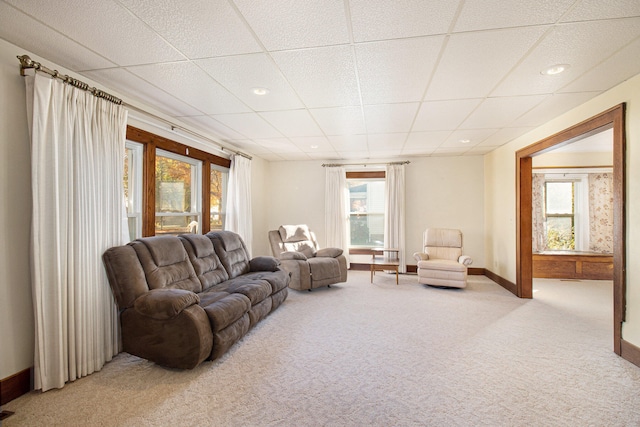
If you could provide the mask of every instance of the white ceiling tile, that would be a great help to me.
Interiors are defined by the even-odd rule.
[[[118,87],[121,92],[126,95],[152,106],[156,109],[170,115],[177,116],[196,115],[201,114],[200,112],[186,103],[167,93],[136,75],[122,68],[113,68],[109,69],[82,72],[82,74],[108,87]]]
[[[361,107],[339,107],[337,108],[329,108],[311,109],[309,110],[316,120],[319,125],[326,135],[342,135],[365,134],[365,125],[363,111]]]
[[[395,150],[401,150],[407,138],[408,133],[389,133],[385,134],[368,134],[368,146],[370,151]]]
[[[260,52],[262,48],[227,0],[210,0],[206,1],[196,0],[164,1],[160,2],[153,0],[118,0],[126,7],[190,59],[255,52]]]
[[[375,1],[365,0],[349,0],[354,41],[358,42],[376,40],[393,39],[446,33],[457,10],[459,1],[441,1],[379,0]]]
[[[600,92],[580,92],[578,93],[555,94],[548,97],[542,102],[510,124],[510,126],[521,127],[536,127],[543,124],[598,95]]]
[[[266,154],[268,153],[261,153],[258,157],[270,162],[274,162],[281,161],[285,160],[282,156],[277,154],[272,153]]]
[[[349,42],[344,4],[342,0],[321,0],[293,2],[289,0],[263,0],[259,1],[247,0],[233,0],[238,8],[269,52],[275,50],[293,49],[302,47],[336,45]]]
[[[329,47],[281,52],[273,52],[272,56],[289,82],[308,108],[341,106],[348,105],[360,105],[360,101],[351,46],[335,46]]]
[[[305,153],[299,153],[292,152],[288,153],[276,153],[283,159],[281,160],[292,161],[307,161],[311,160],[309,154]]]
[[[193,61],[223,86],[255,111],[262,111],[296,109],[304,106],[292,88],[272,60],[265,53],[232,56]],[[258,96],[252,90],[256,88],[265,88],[269,90],[269,94]]]
[[[505,75],[523,56],[543,34],[545,28],[537,27],[528,27],[521,29],[495,30],[476,33],[455,34],[450,37],[443,57],[436,71],[427,93],[426,100],[440,100],[464,98],[481,98],[487,96],[490,92]]]
[[[437,101],[431,101],[422,103],[414,124],[412,130],[417,131],[448,130],[452,130],[457,128],[477,106],[481,103],[482,99],[459,99],[461,100]]]
[[[243,138],[244,136],[211,117],[204,115],[199,116],[192,116],[180,117],[180,120],[193,125],[208,133],[215,135],[225,141],[229,141]]]
[[[291,142],[297,146],[301,150],[308,153],[315,152],[320,152],[335,151],[334,148],[327,138],[323,136],[317,136],[315,137],[295,137],[289,138]]]
[[[582,20],[608,19],[635,16],[640,16],[640,2],[633,0],[608,0],[604,2],[601,0],[581,0],[567,15],[563,17],[562,22],[568,22]]]
[[[559,92],[602,91],[610,89],[615,85],[639,73],[640,73],[640,46],[640,38],[633,42],[606,60],[579,77],[568,85],[561,88]]]
[[[337,152],[348,152],[360,150],[367,150],[368,148],[366,135],[341,135],[339,136],[329,136],[328,138],[330,142]]]
[[[348,160],[360,160],[364,158],[368,158],[369,154],[368,150],[364,149],[366,150],[350,151],[343,151],[339,152],[339,155],[341,159]]]
[[[435,148],[427,148],[427,147],[419,149],[414,149],[405,147],[402,151],[402,155],[404,156],[419,157],[426,157],[428,156],[435,151]]]
[[[387,133],[408,132],[410,129],[416,114],[419,103],[407,103],[405,104],[395,104],[369,105],[364,107],[365,116],[368,133]]]
[[[521,136],[533,129],[532,127],[515,127],[511,128],[504,128],[500,129],[495,132],[475,146],[478,147],[494,147],[503,145],[511,141],[516,138]]]
[[[400,149],[386,150],[371,150],[370,149],[369,154],[371,158],[377,158],[394,159],[402,156],[402,149],[398,148]]]
[[[379,104],[422,100],[426,88],[445,37],[437,36],[398,40],[361,44],[356,46],[356,53],[358,68],[358,74],[362,96],[363,104]]]
[[[228,114],[214,115],[214,119],[215,119],[224,124],[233,130],[251,139],[281,137],[281,134],[257,114],[253,113],[239,113],[235,114]]]
[[[473,147],[464,154],[467,155],[481,155],[486,154],[498,148],[497,146],[492,147],[488,146],[475,146],[477,147]]]
[[[451,133],[450,131],[432,131],[430,132],[411,132],[408,137],[405,146],[404,145],[405,150],[417,150],[424,149],[428,151],[436,148],[443,144]]]
[[[267,153],[273,153],[269,149],[262,145],[252,140],[234,140],[229,142],[233,143],[232,144],[240,149],[248,152],[252,154],[256,154],[261,155]]]
[[[184,59],[184,56],[148,27],[140,24],[139,20],[126,9],[113,1],[93,1],[89,6],[85,0],[48,1],[44,2],[39,0],[8,0],[8,2],[39,20],[46,22],[54,29],[67,35],[74,40],[119,65],[141,64]]]
[[[640,35],[640,18],[611,21],[583,22],[559,25],[553,28],[519,66],[492,92],[492,96],[510,96],[537,93],[553,93],[587,71],[598,63],[604,57],[611,55],[632,40]],[[550,76],[541,74],[541,70],[556,64],[569,64],[570,68],[560,74]]]
[[[191,105],[202,113],[209,114],[232,112],[242,112],[251,111],[243,103],[216,82],[202,70],[191,62],[178,62],[131,67],[128,70],[179,99]]]
[[[463,148],[467,150],[479,144],[491,135],[496,132],[497,129],[471,129],[467,130],[458,130],[451,133],[439,148],[451,147]],[[467,140],[470,142],[461,142]]]
[[[281,132],[284,136],[291,137],[320,136],[323,134],[313,118],[307,110],[292,110],[289,111],[263,112],[259,114],[274,127]]]
[[[63,64],[68,69],[74,71],[111,67],[117,64],[112,62],[43,24],[4,2],[0,2],[0,15],[1,19],[0,32],[0,38],[7,40],[19,39],[19,46],[42,57],[59,64]],[[32,56],[33,61],[38,59]]]
[[[454,156],[458,156],[462,155],[468,151],[469,149],[465,148],[455,147],[442,147],[444,148],[439,148],[435,150],[431,153],[431,156],[436,157]]]
[[[274,153],[302,153],[304,152],[287,138],[257,138],[253,140]]]
[[[341,159],[341,155],[335,151],[309,151],[305,153],[310,159],[321,160],[339,160]]]
[[[480,105],[462,124],[459,128],[466,129],[498,128],[508,126],[519,117],[539,104],[549,96],[546,95],[534,95],[523,97],[511,97],[489,98],[483,101]]]
[[[574,4],[576,0],[547,0],[525,1],[501,0],[465,0],[464,6],[456,22],[455,28],[456,32],[501,28],[547,24],[553,24]]]

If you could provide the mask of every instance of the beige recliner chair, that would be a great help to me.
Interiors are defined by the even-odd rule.
[[[460,230],[454,229],[444,229],[432,228],[425,230],[423,237],[424,252],[414,252],[414,257],[417,262],[418,283],[434,286],[445,287],[465,288],[467,284],[467,266],[471,264],[472,260],[469,256],[463,255],[462,234]]]
[[[273,255],[281,261],[281,267],[291,274],[290,288],[298,290],[309,290],[341,282],[347,282],[347,263],[342,249],[334,248],[328,248],[320,249],[314,233],[310,231],[306,225],[285,225],[276,230],[271,230],[268,234]]]

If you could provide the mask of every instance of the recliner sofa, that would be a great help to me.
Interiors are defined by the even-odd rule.
[[[238,234],[221,230],[204,235],[188,234],[177,236],[157,236],[138,239],[126,245],[110,248],[102,255],[107,274],[120,314],[123,351],[149,360],[166,367],[188,369],[193,368],[206,359],[215,360],[221,356],[257,323],[282,304],[288,293],[289,273],[280,268],[280,261],[273,257],[258,257],[251,259],[244,243]]]

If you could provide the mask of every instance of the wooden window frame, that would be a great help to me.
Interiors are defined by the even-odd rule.
[[[347,171],[346,174],[346,180],[353,179],[386,179],[386,171]],[[372,255],[373,253],[372,248],[358,247],[349,247],[349,254],[358,255]]]
[[[203,151],[132,126],[127,126],[126,139],[143,145],[143,163],[142,228],[142,237],[155,236],[155,175],[156,149],[161,149],[173,153],[189,157],[201,161],[203,169],[202,178],[202,231],[209,230],[210,226],[210,173],[211,163],[226,168],[230,168],[231,160]]]

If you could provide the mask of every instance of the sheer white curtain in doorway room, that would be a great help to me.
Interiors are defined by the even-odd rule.
[[[349,192],[346,177],[346,172],[344,167],[326,167],[325,211],[325,219],[326,247],[341,248],[347,260],[347,267],[349,267],[349,246],[350,242],[348,221],[349,213],[348,208]]]
[[[231,164],[228,183],[225,226],[225,230],[232,231],[239,234],[245,242],[249,254],[252,254],[252,216],[251,193],[251,160],[239,154],[236,154],[231,157]]]
[[[118,352],[119,338],[117,312],[101,259],[103,252],[110,247],[123,244],[128,240],[123,220],[124,210],[123,175],[127,111],[123,107],[40,73],[26,77],[28,115],[31,138],[32,190],[32,288],[35,325],[34,387],[42,391],[63,387],[67,381],[72,381],[97,371]]]
[[[385,209],[384,244],[385,248],[392,248],[399,249],[399,266],[398,271],[401,273],[406,273],[405,251],[405,173],[404,164],[388,164],[386,168],[385,203]]]

